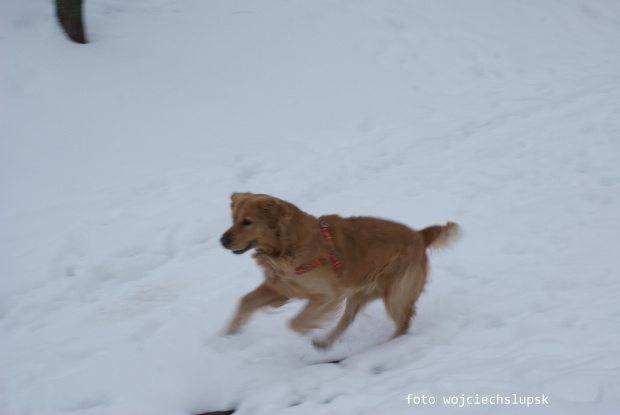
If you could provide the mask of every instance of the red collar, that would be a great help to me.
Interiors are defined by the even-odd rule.
[[[330,259],[332,263],[334,271],[339,274],[340,268],[340,261],[338,256],[335,251],[335,245],[332,237],[328,230],[329,226],[327,222],[322,221],[318,224],[320,224],[321,230],[325,239],[329,243],[331,247],[331,251],[326,255],[318,258],[305,265],[296,268],[294,274],[299,275],[311,270],[315,268],[322,263],[328,259]]]
[[[305,265],[296,268],[293,275],[299,275],[309,271],[315,268],[330,258],[334,270],[338,275],[341,267],[339,258],[335,250],[335,244],[331,235],[328,230],[329,226],[328,222],[321,221],[319,224],[325,240],[329,243],[331,247],[331,251],[326,255],[320,257],[316,259]],[[279,280],[281,278],[277,275],[272,276],[275,280]]]

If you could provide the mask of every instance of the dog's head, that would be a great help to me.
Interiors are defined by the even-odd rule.
[[[225,232],[220,241],[224,247],[231,250],[236,254],[242,254],[253,248],[257,248],[265,252],[273,252],[279,250],[280,244],[279,237],[281,228],[291,216],[291,210],[288,203],[269,195],[246,193],[233,193],[231,197],[231,206],[233,221],[233,226]]]

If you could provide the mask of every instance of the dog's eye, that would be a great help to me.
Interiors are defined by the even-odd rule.
[[[247,219],[244,219],[242,223],[243,226],[248,226],[252,224],[253,223],[249,220]]]

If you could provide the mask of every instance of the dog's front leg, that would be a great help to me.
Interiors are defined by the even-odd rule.
[[[349,326],[353,321],[358,312],[369,302],[379,297],[378,293],[361,291],[354,294],[347,298],[345,309],[338,323],[326,337],[313,340],[313,345],[320,349],[329,349],[333,343]]]
[[[310,298],[307,304],[302,310],[290,323],[291,329],[302,334],[306,334],[309,330],[321,327],[323,322],[332,315],[336,313],[341,302],[341,299],[331,299],[320,296],[315,296]]]
[[[325,305],[325,299],[318,297],[311,297],[306,305],[294,319],[288,324],[292,329],[299,333],[304,334],[310,330],[320,328],[321,326],[319,322],[321,315],[320,311]]]
[[[233,334],[238,332],[241,327],[246,323],[254,312],[262,307],[269,306],[278,307],[283,305],[288,301],[287,297],[273,290],[267,283],[263,283],[254,290],[245,295],[242,299],[235,315],[228,327],[225,334]]]

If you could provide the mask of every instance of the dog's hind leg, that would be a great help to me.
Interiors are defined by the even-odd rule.
[[[313,345],[318,348],[323,349],[329,348],[333,343],[349,326],[353,321],[357,313],[370,301],[380,297],[376,291],[365,291],[360,291],[348,297],[346,301],[346,306],[342,316],[337,324],[327,336],[321,339],[317,339],[313,340]]]
[[[263,283],[254,290],[245,295],[242,299],[235,315],[228,327],[225,334],[233,334],[237,332],[243,324],[245,324],[254,312],[259,309],[268,306],[278,307],[283,305],[288,301],[287,297],[273,290],[267,283]]]
[[[416,312],[415,303],[420,295],[423,291],[426,280],[427,268],[426,263],[419,266],[410,267],[406,270],[398,282],[390,286],[387,290],[382,293],[382,297],[387,311],[389,315],[396,325],[396,329],[392,337],[392,339],[406,333],[409,329],[410,323]]]

